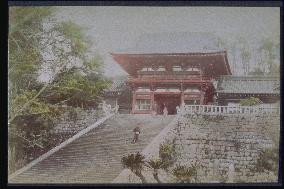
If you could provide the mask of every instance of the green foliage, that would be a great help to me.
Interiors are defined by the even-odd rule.
[[[242,59],[246,62],[250,60],[249,59],[251,58],[251,55],[249,51],[247,50],[243,50],[241,51],[241,55]]]
[[[266,171],[265,170],[274,172],[275,175],[279,174],[278,173],[279,156],[279,152],[277,148],[272,148],[274,149],[266,149],[260,152],[259,157],[257,160],[256,166],[255,167],[255,171],[260,172]]]
[[[280,43],[275,43],[272,38],[267,37],[261,41],[261,43],[258,49],[257,49],[261,59],[259,63],[260,70],[261,68],[263,72],[265,71],[263,67],[268,66],[268,75],[274,75],[279,76],[280,72],[279,68],[279,64],[276,62],[278,61],[277,57],[280,51],[279,44]]]
[[[151,160],[147,161],[147,166],[151,168],[152,170],[153,168],[153,176],[155,180],[159,183],[161,183],[161,182],[158,175],[158,170],[164,167],[164,162],[160,159],[149,159]]]
[[[197,175],[197,170],[195,166],[188,166],[190,167],[184,166],[179,165],[177,166],[173,169],[172,174],[174,175],[178,182],[185,183],[189,183],[193,181],[193,179],[195,179]]]
[[[28,89],[36,83],[36,79],[38,75],[37,71],[40,67],[43,60],[41,52],[42,48],[40,42],[43,32],[43,22],[51,18],[54,11],[54,7],[11,7],[9,14],[9,36],[8,40],[9,58],[9,90],[13,91],[13,93],[17,93],[19,89]]]
[[[240,105],[243,106],[251,106],[256,105],[261,103],[260,99],[259,98],[252,97],[245,99],[241,99],[240,101]]]
[[[248,75],[253,75],[264,76],[265,74],[263,70],[262,70],[258,67],[256,68],[251,72],[248,73]]]
[[[74,107],[86,108],[93,107],[98,103],[104,89],[109,86],[102,76],[102,59],[97,54],[93,57],[87,56],[90,42],[86,38],[84,30],[77,25],[71,22],[58,22],[54,16],[56,8],[52,7],[11,7],[9,14],[9,36],[8,40],[9,60],[8,70],[9,72],[8,90],[9,96],[9,147],[15,147],[15,161],[21,161],[22,157],[26,156],[27,151],[31,148],[45,147],[50,145],[51,129],[53,128],[54,120],[60,115],[64,113],[63,107],[67,105]],[[53,76],[48,83],[39,82],[38,78],[39,74],[45,71],[51,71]],[[71,108],[72,116],[75,120],[77,111]],[[50,60],[46,57],[52,57]]]
[[[14,117],[22,115],[48,113],[52,113],[51,109],[55,110],[52,105],[57,103],[71,105],[77,107],[94,106],[102,95],[102,91],[108,86],[104,80],[99,77],[94,80],[87,78],[93,74],[87,70],[98,71],[94,74],[99,75],[101,69],[102,61],[97,54],[94,58],[87,58],[86,54],[88,45],[84,32],[79,26],[71,22],[54,22],[53,14],[55,9],[51,7],[12,7],[10,10],[9,47],[9,117]],[[54,70],[60,70],[55,73],[55,79],[44,95],[41,91],[45,86],[37,80],[40,69],[45,65],[50,67]],[[75,67],[70,64],[70,59],[77,59],[83,63],[81,67]],[[51,61],[46,61],[43,57],[43,53],[52,54],[56,57]],[[88,74],[77,74],[74,70],[80,71],[80,68]],[[27,104],[29,106],[25,109],[21,108]],[[64,50],[69,46],[71,51]],[[39,94],[39,97],[34,100],[32,99]],[[71,66],[71,69],[67,68]]]
[[[100,98],[103,94],[104,89],[105,89],[109,86],[107,82],[99,78],[94,79],[90,79],[83,75],[79,73],[71,73],[66,75],[51,88],[47,91],[46,91],[44,95],[49,102],[55,104],[63,102],[68,106],[85,108],[94,107],[97,105],[100,100]]]
[[[121,160],[122,164],[124,167],[129,169],[136,175],[141,179],[142,183],[146,183],[145,177],[142,174],[143,167],[145,164],[145,156],[137,152],[135,155],[135,153],[124,156],[123,156]]]
[[[154,169],[159,169],[163,168],[163,161],[160,159],[151,159],[147,161],[147,165],[151,168]]]
[[[175,149],[173,144],[164,143],[166,144],[161,144],[159,150],[159,156],[161,159],[163,163],[163,166],[161,166],[165,169],[167,169],[174,164],[174,159]]]
[[[269,71],[268,75],[273,76],[278,76],[279,78],[280,74],[280,65],[273,63],[272,63],[270,67],[270,71]]]
[[[97,54],[93,57],[93,58],[86,62],[86,69],[88,69],[90,71],[100,72],[102,68],[103,62],[102,58]]]
[[[19,115],[21,115],[26,114],[24,115],[31,114],[36,114],[45,113],[49,111],[49,109],[48,105],[41,102],[37,99],[29,106],[30,107]],[[19,95],[15,99],[14,105],[18,106],[14,109],[18,109],[18,108],[23,106],[28,100],[32,99],[36,92],[35,90],[30,90],[32,91],[24,91]]]
[[[36,99],[32,101],[32,102],[24,111],[19,114],[19,116],[23,116],[44,114],[50,117],[57,117],[59,114],[59,110],[57,107],[40,100],[41,99]],[[36,90],[26,91],[28,90],[21,90],[21,93],[14,99],[10,99],[14,102],[11,103],[11,109],[10,113],[13,114],[17,113],[13,111],[20,109],[27,101],[28,101],[34,97],[37,92]]]
[[[145,156],[141,154],[138,151],[135,155],[135,153],[127,155],[122,157],[121,161],[124,167],[130,169],[132,171],[140,171],[142,170],[145,163]]]
[[[87,49],[87,42],[84,34],[82,30],[79,26],[75,24],[70,21],[66,21],[68,22],[62,22],[57,24],[55,28],[58,32],[62,33],[65,38],[71,41],[71,50],[75,56],[82,57],[84,56],[85,52]]]
[[[70,106],[69,114],[68,115],[69,119],[74,121],[75,122],[77,120],[78,116],[82,111],[82,109],[78,107],[75,108],[71,107]]]

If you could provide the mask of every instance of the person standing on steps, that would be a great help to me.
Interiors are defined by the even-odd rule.
[[[139,138],[139,134],[141,133],[140,126],[139,128],[140,124],[138,124],[138,126],[133,129],[134,135],[134,139],[133,137],[132,144],[133,144],[137,142]]]
[[[168,111],[166,105],[164,103],[163,115],[166,116],[168,115]]]

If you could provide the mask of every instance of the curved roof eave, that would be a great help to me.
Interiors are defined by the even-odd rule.
[[[232,74],[230,68],[227,57],[227,55],[226,51],[215,51],[213,52],[208,53],[204,52],[199,52],[179,53],[156,53],[138,54],[118,53],[110,53],[116,62],[122,66],[122,68],[130,74],[132,74],[132,71],[128,69],[130,69],[131,65],[127,59],[129,60],[129,58],[137,58],[150,57],[148,58],[157,57],[188,57],[192,56],[199,57],[197,56],[203,57],[214,56],[218,56],[222,55],[224,64],[226,72],[221,75],[230,75]]]

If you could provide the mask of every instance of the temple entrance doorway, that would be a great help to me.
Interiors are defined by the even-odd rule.
[[[181,101],[181,97],[180,94],[156,94],[155,93],[154,98],[156,109],[157,114],[163,114],[163,110],[166,105],[168,112],[169,115],[177,114],[176,109],[177,106],[180,106]]]

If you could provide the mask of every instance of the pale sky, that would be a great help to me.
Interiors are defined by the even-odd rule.
[[[109,53],[114,52],[118,49],[129,47],[141,35],[146,33],[173,32],[213,32],[218,36],[228,41],[233,36],[243,36],[252,44],[256,43],[261,39],[265,37],[271,36],[279,41],[280,35],[280,8],[260,7],[118,7],[101,7],[97,6],[80,7],[70,6],[68,7],[59,7],[57,18],[64,20],[70,20],[85,28],[87,34],[93,42],[93,50],[98,52],[103,57],[105,65],[105,74],[109,76],[126,74],[112,58]]]

